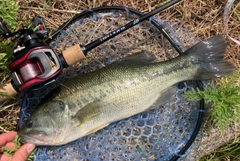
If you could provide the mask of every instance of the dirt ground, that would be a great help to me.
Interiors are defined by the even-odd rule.
[[[52,31],[60,26],[64,22],[68,20],[76,14],[84,10],[95,7],[117,5],[129,7],[140,11],[146,13],[161,5],[165,0],[120,0],[116,1],[112,0],[84,0],[80,1],[76,0],[27,0],[15,0],[20,6],[20,13],[19,15],[22,20],[28,22],[36,15],[41,15],[44,19],[48,28]],[[183,1],[157,15],[162,19],[167,19],[178,23],[185,28],[201,39],[205,39],[215,35],[223,33],[223,12],[227,0],[213,0],[209,1],[197,0],[183,0]],[[226,134],[222,135],[213,126],[205,125],[209,129],[204,132],[204,137],[202,143],[202,147],[199,154],[201,156],[213,150],[234,138],[240,135],[239,126],[237,125],[231,125]],[[237,45],[228,38],[226,38],[229,46],[226,53],[226,58],[235,65],[238,70],[240,69],[240,58],[239,54],[240,50],[240,46]],[[2,124],[6,119],[11,121],[10,126],[4,128],[1,126],[1,132],[12,130],[14,130],[17,121],[12,117],[18,115],[19,111],[14,106],[7,112],[0,112],[1,120],[0,124]],[[234,38],[240,40],[240,21],[235,14],[231,12],[228,24],[229,26],[229,35]],[[239,15],[240,13],[240,2],[236,1],[234,5]]]

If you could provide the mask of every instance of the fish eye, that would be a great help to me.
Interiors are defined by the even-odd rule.
[[[59,102],[59,106],[64,107],[65,104],[61,101]]]
[[[27,128],[31,128],[33,124],[33,121],[29,119],[26,119],[25,124]]]

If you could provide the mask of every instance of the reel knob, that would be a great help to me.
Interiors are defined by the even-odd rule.
[[[3,22],[3,21],[0,17],[0,33],[4,38],[8,38],[12,36],[12,34],[10,30],[5,22]]]

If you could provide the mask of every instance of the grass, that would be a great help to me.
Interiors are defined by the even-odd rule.
[[[18,25],[17,18],[16,14],[17,14],[20,7],[20,6],[16,4],[14,0],[2,0],[0,3],[0,18],[2,19],[9,25],[10,29],[16,29],[17,23]]]
[[[10,42],[5,40],[5,42],[3,39],[3,42],[0,42],[0,70],[2,71],[6,70],[5,71],[8,69],[8,65],[9,61],[12,56],[13,52],[12,50],[13,48],[13,44]],[[6,72],[2,72],[1,74],[0,72],[0,77],[8,76],[10,75]]]
[[[4,21],[10,29],[11,30],[15,30],[18,23],[17,18],[17,16],[16,16],[20,7],[16,4],[15,4],[14,0],[4,0],[0,2],[0,19]],[[13,53],[12,48],[13,50],[13,46],[11,42],[7,39],[5,39],[1,38],[0,45],[0,70],[3,71],[7,69],[8,61],[11,57]],[[0,77],[2,77],[7,72],[1,72]]]
[[[5,151],[3,151],[4,155],[9,156],[13,156],[16,151],[20,148],[22,144],[20,143],[20,139],[18,135],[17,134],[13,141],[14,145],[14,148],[10,148],[6,146],[2,146],[1,148]],[[34,158],[34,153],[35,153],[37,149],[36,149],[34,150],[33,150],[27,159],[27,161],[32,161]]]
[[[199,161],[239,161],[240,155],[240,137],[239,137],[235,139],[230,141],[230,142],[219,148],[215,150],[215,151],[211,153],[206,155],[198,160]]]
[[[9,60],[12,58],[13,50],[13,45],[10,40],[11,39],[5,39],[1,37],[0,38],[0,87],[8,81],[9,81],[10,77],[10,73],[8,69]],[[0,104],[0,133],[1,133],[15,129],[16,123],[16,121],[18,118],[17,114],[16,114],[18,110],[14,109],[15,105],[17,104],[10,101],[8,101]],[[0,18],[7,24],[10,29],[10,30],[14,31],[16,30],[19,23],[16,14],[17,16],[20,6],[16,4],[14,0],[2,0],[4,1],[0,1]],[[0,96],[5,94],[0,92]]]
[[[10,29],[11,30],[15,30],[18,23],[16,14],[17,14],[20,7],[20,6],[16,5],[14,0],[4,0],[0,2],[0,19],[4,21]],[[7,72],[9,60],[12,56],[13,52],[12,50],[13,48],[13,44],[7,39],[0,38],[0,72],[1,70],[0,76],[1,80],[0,85],[1,86],[4,80],[5,82],[9,77],[9,72]],[[0,93],[0,95],[3,95],[3,93]]]
[[[236,11],[236,7],[233,6],[235,5],[232,6],[233,12],[237,17],[238,21],[240,21],[240,14]]]

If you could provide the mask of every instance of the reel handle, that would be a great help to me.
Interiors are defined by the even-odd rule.
[[[77,44],[73,46],[66,49],[62,52],[62,56],[64,59],[66,63],[66,65],[63,64],[63,67],[71,66],[71,65],[75,64],[81,60],[86,58],[84,53],[79,44]]]

